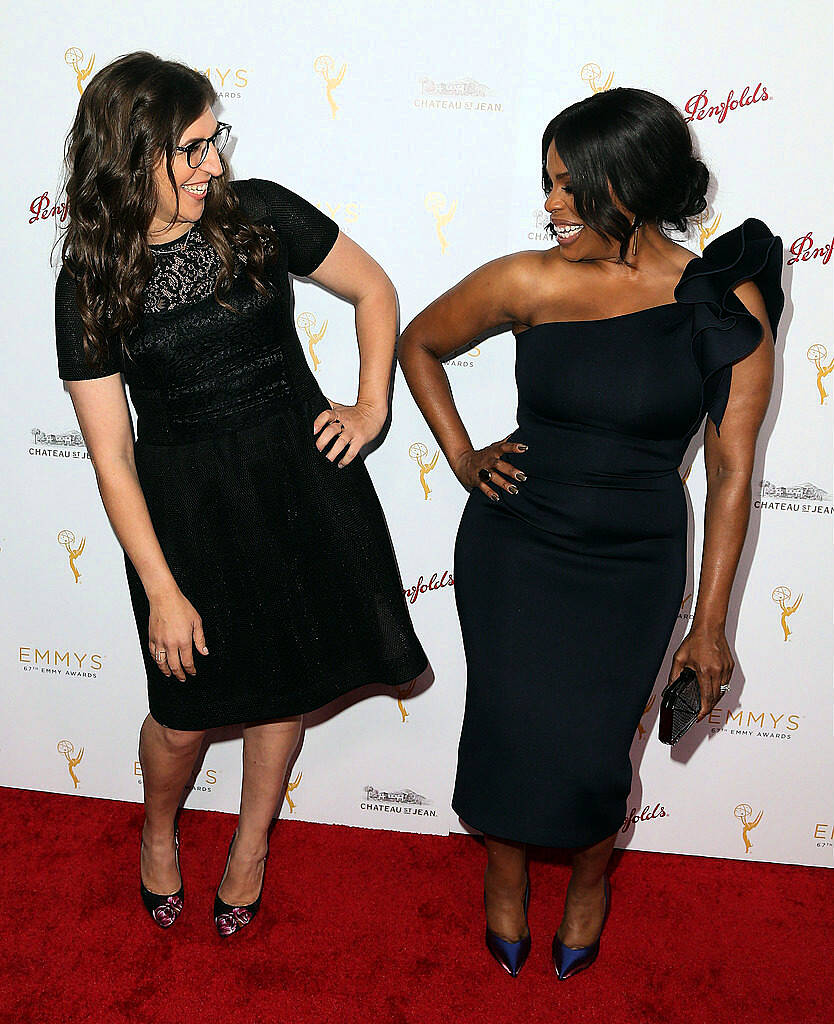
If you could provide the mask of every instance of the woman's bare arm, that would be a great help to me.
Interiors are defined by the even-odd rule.
[[[332,461],[339,455],[339,466],[345,466],[357,455],[361,448],[379,433],[387,417],[390,380],[396,336],[397,314],[396,292],[385,272],[367,252],[349,238],[340,232],[332,249],[319,267],[310,275],[311,279],[327,288],[353,304],[355,308],[355,323],[360,355],[358,394],[355,406],[333,405],[345,429],[328,451],[327,457]],[[322,450],[333,437],[337,437],[337,427],[326,427],[332,416],[326,411],[313,424],[314,433],[322,432],[315,443]]]
[[[521,253],[495,260],[478,269],[432,303],[412,321],[400,337],[398,358],[412,394],[451,467],[463,485],[469,487],[479,486],[488,496],[497,498],[497,494],[477,476],[479,469],[496,469],[506,476],[517,479],[516,471],[500,456],[519,449],[517,445],[505,445],[498,451],[498,443],[476,453],[455,405],[442,360],[471,342],[482,333],[504,325],[529,322],[530,313],[525,304],[540,256],[534,253]],[[496,482],[506,489],[508,485],[496,475]]]
[[[763,338],[755,350],[733,366],[731,388],[719,435],[711,421],[706,422],[704,450],[707,484],[704,527],[704,540],[697,601],[691,630],[675,657],[670,678],[674,678],[687,663],[695,669],[702,687],[701,719],[705,717],[720,697],[720,687],[729,681],[734,665],[724,633],[729,600],[748,526],[751,497],[751,481],[757,437],[770,399],[774,364],[774,346],[764,301],[757,286],[746,281],[736,289],[736,294],[762,324]]]
[[[130,419],[123,385],[119,373],[97,379],[67,382],[67,385],[94,469],[104,507],[118,539],[137,571],[151,605],[150,642],[168,653],[168,666],[181,681],[185,679],[184,670],[194,675],[192,639],[202,653],[207,653],[199,616],[181,592],[171,572],[154,530],[135,467]],[[162,664],[162,671],[171,674]]]

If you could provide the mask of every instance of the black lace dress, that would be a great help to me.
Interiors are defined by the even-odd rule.
[[[276,260],[268,266],[271,297],[260,297],[243,272],[237,274],[228,300],[236,311],[225,309],[212,297],[220,259],[195,226],[186,238],[153,248],[156,267],[143,295],[144,313],[123,357],[115,342],[105,364],[93,369],[85,361],[74,283],[63,268],[56,285],[56,328],[59,374],[63,380],[92,379],[123,371],[137,415],[135,462],[153,525],[176,583],[202,617],[209,655],[195,654],[197,673],[182,682],[161,673],[148,650],[149,603],[138,575],[125,555],[127,579],[146,670],[151,715],[166,727],[190,730],[301,714],[364,684],[400,685],[421,673],[428,662],[411,624],[383,513],[361,458],[340,469],[314,447],[313,421],[328,404],[307,364],[293,324],[289,274],[310,275],[334,246],[338,225],[301,198],[273,182],[254,179],[233,184],[242,206],[254,221],[269,223],[280,241]]]

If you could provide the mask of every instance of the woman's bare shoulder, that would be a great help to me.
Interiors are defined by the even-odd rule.
[[[528,279],[532,283],[537,283],[541,277],[562,276],[571,274],[571,263],[562,256],[559,246],[555,246],[550,249],[542,250],[524,250],[507,255],[500,260],[505,264],[508,273],[512,273],[520,280]]]
[[[584,265],[565,259],[558,246],[545,250],[524,250],[503,258],[507,261],[507,273],[512,275],[518,291],[518,299],[516,304],[517,316],[513,329],[516,334],[540,320],[542,309],[558,308],[567,297],[583,287],[587,270]]]

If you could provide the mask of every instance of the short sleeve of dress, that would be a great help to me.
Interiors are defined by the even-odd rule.
[[[88,359],[83,345],[83,325],[76,301],[76,285],[63,266],[56,281],[55,304],[55,324],[58,370],[59,378],[68,381],[72,381],[102,378],[122,371],[120,351],[111,341],[102,363],[93,365]]]
[[[279,234],[288,254],[288,270],[296,276],[308,276],[321,264],[334,245],[340,229],[335,222],[306,200],[283,186],[271,181],[254,178],[231,183],[245,212],[255,221],[267,219]]]
[[[762,293],[774,340],[784,305],[784,294],[781,286],[782,242],[762,221],[750,218],[737,227],[719,236],[704,249],[702,257],[689,262],[675,291],[676,300],[693,306],[693,355],[701,371],[703,382],[703,408],[718,430],[729,398],[733,364],[750,354],[761,342],[763,332],[760,321],[749,312],[733,291],[741,283],[751,279]]]

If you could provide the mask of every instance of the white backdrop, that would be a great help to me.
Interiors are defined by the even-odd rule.
[[[644,849],[831,866],[834,847],[834,701],[832,697],[832,409],[834,402],[832,314],[831,122],[831,8],[819,0],[792,6],[760,0],[754,12],[710,0],[697,11],[653,0],[636,10],[613,0],[592,0],[582,8],[530,2],[395,5],[375,0],[244,5],[244,11],[210,0],[188,21],[160,0],[112,10],[101,1],[79,0],[68,13],[55,3],[7,14],[4,223],[2,475],[2,719],[0,723],[0,785],[140,801],[136,732],[146,709],[145,682],[118,543],[109,527],[68,397],[55,373],[51,247],[65,212],[57,189],[62,141],[88,77],[121,53],[144,48],[207,72],[221,95],[216,114],[234,125],[231,161],[235,177],[273,177],[316,203],[383,264],[398,288],[403,323],[470,270],[501,253],[544,246],[539,146],[542,128],[559,109],[597,89],[630,84],[660,92],[686,112],[717,185],[710,210],[688,239],[692,249],[751,215],[763,219],[785,242],[786,309],[777,344],[777,380],[757,459],[750,529],[732,601],[729,634],[738,664],[730,697],[671,753],[656,740],[656,718],[667,658],[634,744],[635,784],[619,844]],[[389,521],[414,622],[432,662],[436,680],[396,699],[377,695],[311,716],[282,813],[307,820],[446,834],[462,827],[449,806],[465,679],[451,573],[455,529],[466,496],[451,474],[400,377],[395,385],[393,427],[368,463]],[[459,407],[477,445],[505,436],[514,426],[513,337],[504,333],[446,366]],[[326,395],[353,401],[358,364],[351,308],[307,282],[295,284],[299,332]],[[240,739],[232,732],[216,738],[195,776],[187,806],[235,811],[240,786]],[[685,631],[694,605],[705,489],[700,440],[682,466],[691,502],[690,581],[670,655]]]

